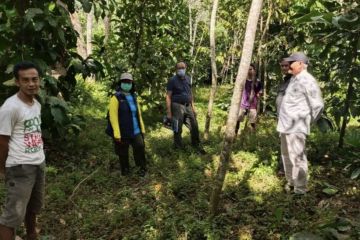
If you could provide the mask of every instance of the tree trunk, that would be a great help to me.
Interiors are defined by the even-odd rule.
[[[92,37],[93,19],[94,18],[93,11],[93,7],[90,12],[87,15],[86,33],[86,50],[87,56],[91,55],[92,53]]]
[[[193,56],[193,61],[191,62],[193,62],[191,70],[191,82],[193,78],[194,78],[196,66],[196,62],[199,51],[199,49],[197,46],[197,50],[194,57]],[[201,36],[199,41],[198,46],[201,46],[203,41],[204,35],[204,31]]]
[[[231,63],[230,67],[231,71],[230,80],[230,84],[234,84],[234,77],[235,61],[235,55],[237,47],[239,44],[240,33],[239,32],[235,32],[234,35],[234,39],[231,51]]]
[[[70,19],[75,31],[78,33],[77,42],[77,52],[81,57],[85,59],[87,55],[87,53],[83,31],[77,12],[71,13],[69,11],[67,5],[60,0],[57,0],[57,4],[65,9],[69,12]]]
[[[344,141],[345,132],[348,120],[349,115],[349,111],[351,99],[351,97],[353,94],[354,89],[353,86],[353,80],[352,78],[348,84],[347,94],[346,96],[344,108],[344,114],[341,129],[340,128],[339,142],[338,147],[341,148],[343,147]]]
[[[105,35],[104,40],[104,45],[106,45],[108,41],[111,31],[111,14],[107,14],[103,20],[104,28]]]
[[[347,92],[345,101],[344,110],[344,114],[341,129],[340,128],[339,142],[338,147],[341,148],[343,147],[344,141],[345,132],[348,120],[348,118],[350,114],[350,105],[352,98],[354,90],[354,85],[353,87],[354,82],[354,78],[357,74],[352,71],[351,71],[349,75],[350,79],[349,79]],[[349,62],[348,66],[355,66],[356,64],[358,53],[356,42],[357,42],[360,36],[358,33],[354,40],[352,46],[353,46],[352,51],[350,54],[353,56],[351,62]]]
[[[204,139],[207,140],[209,136],[210,123],[211,121],[213,105],[217,87],[217,74],[216,61],[215,36],[216,18],[216,14],[218,6],[218,0],[214,0],[212,10],[210,24],[210,40],[211,60],[212,80],[212,84],[208,106],[208,111],[206,117],[204,136]]]
[[[192,11],[191,3],[192,2],[188,1],[188,5],[189,17],[189,42],[192,43],[192,35],[193,29],[192,31],[193,26]],[[190,55],[192,51],[193,50],[190,50]]]
[[[257,51],[258,58],[259,60],[258,73],[260,80],[262,80],[264,84],[263,91],[263,111],[265,110],[266,106],[267,95],[267,91],[265,86],[267,85],[267,79],[263,76],[265,76],[265,71],[263,68],[267,65],[264,64],[263,55],[263,50],[265,53],[266,49],[267,48],[263,49],[263,44],[266,38],[267,31],[268,31],[271,18],[272,14],[272,4],[270,0],[268,2],[268,12],[267,17],[264,28],[262,29],[261,34],[261,35]],[[262,26],[262,22],[261,20],[261,24]]]
[[[214,186],[212,192],[210,202],[210,213],[212,217],[216,215],[223,185],[230,157],[235,134],[235,128],[238,117],[242,90],[245,84],[246,79],[252,56],[257,26],[262,4],[262,0],[252,0],[247,23],[241,59],[237,75],[227,121],[225,135],[223,142],[223,146],[220,155],[220,160],[218,169],[215,178]]]
[[[142,50],[144,34],[144,13],[146,6],[146,1],[143,1],[139,7],[138,10],[137,14],[139,18],[138,17],[139,22],[138,29],[137,33],[138,32],[137,36],[135,40],[134,46],[134,50],[135,52],[133,57],[132,64],[133,69],[138,69],[140,66],[143,60],[142,57]]]
[[[263,107],[262,112],[265,112],[266,108],[266,101],[267,93],[267,89],[270,89],[270,86],[268,86],[268,72],[267,67],[268,61],[266,60],[264,60],[263,69]],[[257,112],[260,112],[260,101],[258,101],[258,107]]]

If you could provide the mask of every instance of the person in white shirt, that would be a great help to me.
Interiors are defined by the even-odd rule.
[[[5,176],[6,199],[0,219],[0,239],[5,240],[14,239],[15,230],[24,220],[27,234],[27,239],[37,239],[36,227],[36,216],[39,212],[43,204],[43,200],[45,179],[45,157],[43,149],[43,145],[41,129],[41,105],[35,98],[38,93],[40,86],[39,70],[32,62],[22,62],[15,65],[13,71],[15,78],[15,82],[19,89],[16,94],[8,98],[0,108],[0,174]]]
[[[281,153],[284,166],[285,174],[287,181],[286,190],[290,190],[293,186],[295,194],[305,194],[307,191],[307,178],[308,168],[307,159],[305,151],[306,136],[310,134],[310,124],[316,121],[320,116],[324,107],[324,103],[321,95],[321,91],[316,80],[307,70],[308,60],[307,56],[301,52],[296,52],[283,60],[290,63],[290,72],[293,76],[291,78],[284,94],[281,100],[278,104],[278,119],[277,130],[280,134],[281,142]]]

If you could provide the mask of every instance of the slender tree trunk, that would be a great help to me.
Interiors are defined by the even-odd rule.
[[[350,105],[352,98],[354,90],[354,78],[355,74],[354,73],[349,75],[350,79],[349,79],[347,92],[345,101],[344,110],[344,114],[341,129],[340,128],[339,142],[338,147],[341,148],[343,147],[346,128],[349,116],[350,116]],[[353,57],[351,61],[348,65],[349,66],[353,66],[356,64],[358,53],[356,42],[357,42],[360,36],[358,33],[354,40],[352,46],[353,46],[352,51],[352,53],[350,53]]]
[[[225,137],[224,135],[223,146],[220,155],[220,160],[218,169],[215,178],[214,186],[212,192],[210,202],[210,213],[212,217],[216,215],[223,185],[232,149],[232,145],[235,137],[235,128],[238,117],[242,90],[244,86],[246,79],[252,56],[257,26],[262,4],[262,0],[252,0],[247,23],[241,59],[237,75],[232,98],[226,126]]]
[[[211,60],[212,80],[212,84],[208,106],[208,111],[206,117],[204,136],[204,139],[207,140],[209,136],[211,118],[212,116],[212,112],[217,86],[217,76],[216,57],[215,40],[216,14],[218,6],[218,0],[214,0],[213,2],[213,6],[211,15],[210,26],[210,38]]]
[[[194,57],[193,58],[193,63],[191,71],[191,79],[193,79],[195,74],[196,65],[196,61],[198,56],[199,50],[199,49],[198,47]],[[204,35],[204,31],[201,36],[200,40],[198,44],[198,46],[201,46],[203,41]]]
[[[144,13],[146,5],[146,1],[142,1],[144,2],[141,2],[141,5],[138,10],[140,11],[138,12],[139,18],[139,30],[135,42],[134,47],[135,45],[134,51],[135,51],[133,59],[132,67],[135,69],[136,69],[141,65],[142,59],[141,55],[143,42],[144,30]]]
[[[75,30],[78,34],[77,41],[77,52],[82,58],[86,58],[87,54],[86,46],[82,27],[77,13],[75,12],[72,14],[70,14],[70,18]]]
[[[230,64],[231,71],[230,80],[230,84],[233,84],[234,82],[234,77],[235,61],[235,57],[236,49],[239,43],[240,33],[236,32],[234,34],[234,39],[231,51],[231,66]]]
[[[86,46],[84,36],[82,27],[77,12],[71,13],[69,11],[67,5],[60,0],[57,0],[56,3],[57,4],[65,9],[65,10],[69,12],[70,19],[75,31],[78,33],[77,42],[77,52],[82,58],[86,58],[87,54]]]
[[[192,70],[191,68],[190,75],[191,83],[193,83],[194,76],[194,72],[195,68],[194,67],[195,61],[193,58],[195,49],[195,45],[196,41],[197,31],[199,20],[199,16],[197,15],[193,16],[193,11],[192,13],[193,5],[192,7],[193,3],[195,7],[196,3],[196,1],[188,1],[189,17],[189,41],[191,45],[190,50],[190,57],[192,65]]]
[[[342,125],[340,130],[339,141],[338,147],[341,148],[343,147],[344,142],[344,138],[347,124],[349,116],[349,111],[351,99],[351,97],[353,94],[354,89],[353,84],[353,80],[352,78],[348,84],[347,94],[346,96],[344,108],[344,114],[342,122]]]
[[[91,55],[92,53],[92,37],[93,19],[94,18],[93,11],[93,7],[90,12],[87,15],[86,32],[86,48],[87,56]]]
[[[268,85],[268,74],[267,65],[268,61],[266,60],[264,60],[263,69],[263,101],[263,108],[262,112],[265,112],[266,108],[266,101],[267,93],[267,89],[271,89],[270,88]],[[257,112],[260,112],[260,101],[258,101],[258,107]]]
[[[267,17],[264,28],[262,29],[261,34],[261,35],[257,51],[257,53],[259,61],[258,72],[260,80],[262,80],[264,84],[263,93],[262,100],[263,98],[263,111],[265,110],[267,97],[267,90],[265,86],[267,85],[267,79],[263,76],[265,76],[265,70],[264,68],[265,66],[263,58],[263,54],[266,50],[263,45],[265,40],[266,40],[266,35],[268,31],[272,14],[273,9],[272,5],[271,0],[268,0],[268,10]],[[263,23],[261,19],[261,21],[261,26]]]
[[[193,25],[192,12],[191,1],[188,1],[188,5],[189,17],[189,42],[192,43],[192,39],[193,29],[192,31]],[[190,52],[191,55],[193,51],[193,50],[191,47]]]
[[[106,45],[108,41],[111,31],[111,14],[106,14],[105,18],[103,19],[104,29],[105,34],[104,41],[104,45]]]

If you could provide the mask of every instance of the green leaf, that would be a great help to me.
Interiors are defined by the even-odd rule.
[[[75,124],[70,124],[69,127],[73,130],[76,135],[78,135],[81,131],[82,129],[79,125]]]
[[[360,173],[360,168],[356,168],[358,169],[355,169],[352,173],[350,178],[353,179],[355,179],[359,177]]]
[[[42,30],[45,24],[43,21],[39,21],[41,22],[35,22],[34,27],[35,31],[37,31],[37,32]]]
[[[30,8],[26,11],[26,15],[25,17],[28,21],[33,19],[36,15],[42,14],[44,12],[41,9],[37,8]]]
[[[58,106],[65,109],[66,111],[67,107],[67,103],[65,101],[53,96],[51,96],[48,98],[48,102],[52,108],[53,107]]]
[[[327,236],[331,238],[331,239],[334,238],[338,240],[345,240],[350,239],[349,237],[351,236],[343,234],[338,233],[338,231],[336,229],[332,228],[325,228],[324,231],[325,233],[329,233],[328,234]]]
[[[53,117],[54,121],[62,125],[65,122],[66,116],[63,110],[63,109],[56,107],[52,107],[51,109],[51,113]]]
[[[334,188],[328,188],[330,187],[323,189],[323,192],[328,195],[333,195],[337,193],[338,191],[338,190]]]
[[[275,218],[277,222],[280,222],[282,218],[283,214],[283,208],[277,208],[275,211]]]
[[[330,119],[323,116],[321,116],[316,123],[317,126],[321,132],[325,133],[329,131],[333,131],[334,129],[333,125]]]
[[[4,82],[3,83],[4,87],[5,86],[11,87],[16,86],[16,85],[14,77],[13,79],[8,80]]]
[[[51,2],[48,7],[48,10],[52,12],[55,8],[56,6],[55,2]]]
[[[339,226],[337,227],[338,231],[342,232],[346,232],[350,230],[351,230],[351,226],[349,225],[345,226]]]
[[[299,232],[294,234],[291,236],[290,236],[289,240],[323,240],[323,238],[319,236],[309,232],[306,232],[302,231],[304,232]]]
[[[81,1],[83,9],[85,13],[89,13],[91,11],[92,5],[88,0],[83,0]]]
[[[6,69],[5,73],[9,74],[13,72],[13,69],[14,65],[13,64],[9,64]]]
[[[58,30],[57,32],[60,39],[62,43],[66,43],[65,36],[64,37],[64,32],[62,30]]]
[[[48,22],[52,27],[56,27],[58,24],[57,20],[54,18],[48,18]]]

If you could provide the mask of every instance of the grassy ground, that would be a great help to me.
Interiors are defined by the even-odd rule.
[[[233,149],[233,158],[226,179],[219,214],[211,223],[208,218],[209,197],[212,187],[214,174],[217,169],[227,111],[223,111],[231,95],[231,89],[225,86],[220,89],[217,99],[210,140],[204,145],[208,155],[199,155],[190,147],[181,152],[172,150],[172,133],[160,125],[161,114],[157,116],[144,113],[148,129],[146,136],[146,148],[149,165],[149,174],[143,179],[134,174],[129,177],[120,176],[117,158],[113,152],[111,140],[104,134],[106,99],[101,91],[94,91],[92,100],[84,104],[77,110],[87,115],[86,127],[77,139],[57,146],[57,149],[48,152],[46,203],[45,209],[39,217],[42,239],[251,239],[287,239],[295,233],[303,231],[303,234],[314,233],[328,239],[360,239],[360,190],[359,178],[351,180],[350,176],[360,158],[358,137],[360,132],[359,126],[351,126],[345,149],[341,150],[336,148],[337,133],[323,134],[315,131],[310,137],[308,143],[308,150],[310,162],[310,191],[306,196],[298,197],[283,192],[284,178],[276,176],[279,151],[278,135],[275,130],[275,118],[261,115],[257,135],[248,135],[245,130],[242,138],[237,140]],[[197,91],[198,118],[201,132],[203,130],[209,90],[202,88]],[[185,143],[189,143],[189,133],[186,129],[184,135]],[[0,191],[2,200],[4,191]]]

